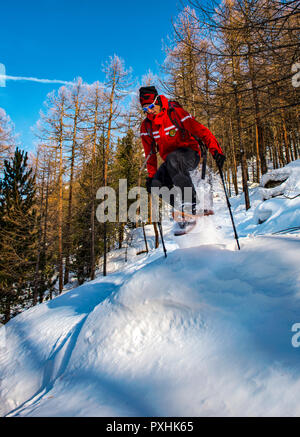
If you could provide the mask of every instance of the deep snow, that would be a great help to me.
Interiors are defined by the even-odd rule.
[[[0,329],[0,414],[10,416],[280,416],[300,415],[300,352],[292,327],[300,321],[300,270],[299,265],[300,233],[280,235],[271,234],[283,229],[300,226],[300,197],[286,199],[300,193],[300,160],[273,172],[272,179],[285,176],[283,184],[268,190],[262,186],[251,189],[252,208],[245,213],[242,194],[231,199],[242,251],[237,250],[226,205],[218,177],[214,181],[214,198],[215,216],[202,218],[194,233],[181,237],[173,237],[171,231],[172,223],[165,221],[164,228],[168,257],[164,258],[162,248],[154,250],[152,227],[146,226],[150,250],[149,254],[135,255],[142,244],[141,234],[137,230],[128,253],[128,263],[124,263],[124,249],[110,254],[109,274],[66,292],[53,300],[25,311]]]

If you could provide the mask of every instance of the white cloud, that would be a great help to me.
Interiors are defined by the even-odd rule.
[[[11,76],[5,74],[5,66],[2,64],[0,64],[0,87],[2,82],[4,83],[3,87],[4,85],[5,87],[5,82],[9,80],[14,81],[27,81],[46,84],[55,84],[70,85],[74,85],[76,81],[66,81],[54,79],[43,79],[32,77]],[[132,92],[125,90],[121,90],[124,94],[129,94],[134,95],[138,94],[136,92]],[[91,86],[88,84],[83,84],[83,86]],[[104,84],[99,87],[105,88]],[[1,71],[1,66],[3,66],[4,70],[2,69]]]
[[[41,79],[33,77],[27,77],[11,76],[3,74],[0,74],[0,81],[2,80],[6,81],[10,80],[15,81],[28,81],[41,83],[50,84],[55,84],[53,83],[59,84],[70,85],[74,84],[74,82],[59,80],[53,79],[55,80],[45,79]],[[0,71],[1,73],[1,69]]]

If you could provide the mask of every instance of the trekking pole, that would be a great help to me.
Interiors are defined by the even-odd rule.
[[[162,226],[160,221],[157,222],[161,238],[162,243],[165,256],[166,259],[167,256],[167,251],[165,247],[163,235]]]
[[[225,184],[223,173],[221,168],[219,166],[219,170],[221,178],[223,185],[224,190],[227,203],[227,204],[230,214],[231,219],[234,232],[234,233],[238,248],[240,251],[240,248],[238,236],[235,225],[231,208],[231,205],[228,196]]]
[[[126,241],[125,256],[125,262],[127,262],[128,249],[128,245],[129,246],[132,235],[131,236],[131,231],[130,229],[126,236]]]
[[[139,174],[141,174],[144,169],[145,168],[150,157],[154,154],[156,154],[156,153],[153,149],[153,147],[151,151],[145,160],[143,164],[139,170]]]
[[[202,174],[201,177],[203,181],[205,178],[206,171],[207,155],[207,151],[205,148],[203,154],[202,170]]]
[[[149,252],[148,248],[147,239],[145,231],[145,226],[143,222],[142,225],[144,240],[147,254]]]
[[[159,218],[158,222],[157,222],[161,238],[161,240],[164,252],[165,258],[167,257],[167,252],[164,241],[163,232],[161,221],[161,209],[159,212]]]
[[[145,168],[148,161],[152,153],[151,152],[145,160],[139,171],[139,174],[141,174],[141,173],[144,169]]]

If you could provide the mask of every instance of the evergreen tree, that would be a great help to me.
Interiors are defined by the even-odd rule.
[[[138,156],[137,155],[138,151],[135,142],[133,130],[129,129],[125,137],[122,138],[118,145],[115,160],[114,170],[118,179],[127,179],[127,184],[128,190],[137,185],[138,182],[139,170]]]
[[[112,184],[119,196],[119,179],[126,179],[128,193],[134,186],[140,185],[139,174],[140,163],[139,160],[140,150],[134,137],[134,133],[132,129],[129,129],[126,135],[118,142],[116,154],[113,169],[113,174],[114,184]],[[118,236],[119,248],[121,248],[123,240],[125,222],[118,223]],[[127,202],[129,207],[131,203],[135,202],[135,200],[128,200]],[[119,200],[117,203],[119,209]]]
[[[91,221],[91,206],[94,201],[94,187],[91,186],[91,181],[94,170],[94,166],[101,169],[101,158],[98,154],[94,163],[92,160],[86,164],[84,169],[79,177],[76,181],[76,188],[74,202],[74,215],[72,223],[72,227],[74,231],[72,237],[74,250],[72,260],[70,267],[75,274],[80,285],[89,278],[93,279],[90,274],[95,270],[99,258],[103,252],[103,225],[96,220],[94,222],[94,227],[92,230]],[[100,185],[99,174],[95,182]]]
[[[34,177],[32,173],[32,169],[28,168],[27,159],[27,154],[17,148],[13,158],[9,161],[5,160],[4,165],[4,172],[3,179],[0,180],[0,315],[3,322],[7,322],[11,317],[20,311],[21,307],[27,304],[31,298],[32,279],[33,281],[36,256],[37,226],[36,203],[36,190]]]

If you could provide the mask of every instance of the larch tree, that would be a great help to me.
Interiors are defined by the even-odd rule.
[[[8,116],[3,108],[0,108],[0,173],[4,166],[4,160],[12,156],[16,143],[16,137],[14,133],[14,126],[9,116]]]

